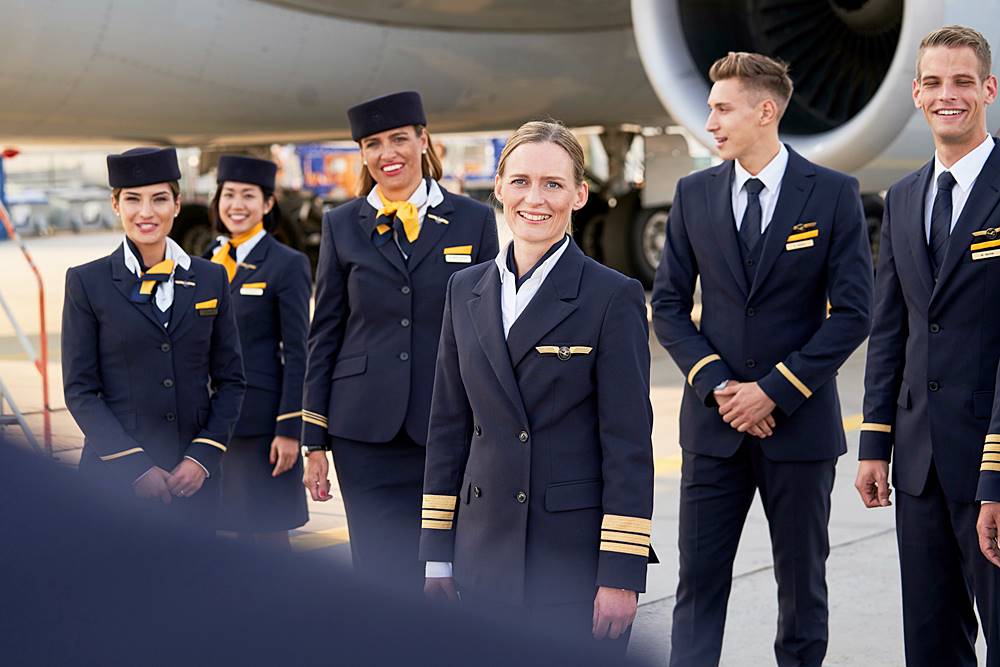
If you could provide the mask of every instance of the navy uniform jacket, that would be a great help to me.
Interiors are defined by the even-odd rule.
[[[776,404],[774,434],[761,446],[765,456],[773,460],[800,461],[831,459],[847,451],[835,378],[839,367],[869,333],[872,290],[872,266],[856,179],[813,164],[789,149],[789,158],[773,216],[762,240],[763,248],[753,284],[748,286],[743,268],[731,198],[734,165],[731,161],[680,179],[667,226],[667,241],[653,287],[653,323],[657,336],[687,378],[680,414],[680,442],[685,451],[725,458],[735,453],[744,437],[719,416],[712,390],[725,380],[755,381]],[[702,311],[699,328],[691,320],[695,280],[701,278]]]
[[[62,363],[66,405],[86,437],[79,467],[127,485],[154,465],[170,471],[187,455],[197,460],[215,477],[240,411],[245,386],[239,341],[224,268],[193,256],[189,270],[176,266],[174,297],[168,329],[156,320],[149,304],[133,304],[129,297],[137,278],[125,266],[122,245],[111,254],[67,271],[62,328]]]
[[[328,444],[330,436],[372,443],[390,442],[403,428],[414,442],[425,444],[435,365],[447,281],[458,269],[495,258],[499,249],[493,209],[466,197],[453,195],[443,190],[444,202],[428,210],[408,263],[391,240],[378,247],[371,237],[376,225],[376,211],[361,197],[325,213],[317,275],[315,311],[308,339],[308,357],[303,404],[303,444]]]
[[[301,407],[303,378],[305,370],[305,345],[309,323],[309,302],[311,295],[311,278],[308,258],[267,234],[261,238],[238,268],[230,287],[241,345],[247,388],[239,420],[234,431],[235,436],[282,435],[298,439],[301,433]]]
[[[1000,259],[990,249],[1000,246],[996,230],[1000,225],[1000,148],[994,148],[980,173],[952,232],[936,284],[932,275],[924,224],[924,198],[934,171],[933,161],[894,184],[887,194],[879,254],[874,327],[868,349],[860,458],[889,460],[895,448],[893,483],[906,494],[919,495],[923,490],[933,458],[944,493],[953,501],[1000,500],[1000,486],[995,455],[1000,432],[1000,416],[990,424],[1000,347],[1000,311],[993,306],[993,295],[1000,292]]]
[[[653,472],[651,440],[652,412],[649,400],[649,346],[644,293],[639,283],[588,259],[572,241],[504,340],[499,272],[493,262],[458,273],[450,282],[444,315],[425,468],[420,559],[453,562],[456,583],[465,590],[506,605],[592,601],[597,585],[644,591],[651,525]]]

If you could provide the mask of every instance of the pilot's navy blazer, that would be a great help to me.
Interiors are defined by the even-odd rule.
[[[657,336],[687,378],[680,414],[680,444],[686,451],[725,458],[734,454],[745,437],[720,418],[712,391],[724,380],[755,381],[776,404],[776,427],[761,451],[771,460],[802,461],[831,459],[847,451],[835,378],[840,366],[869,333],[872,290],[872,266],[856,179],[812,164],[790,149],[774,215],[761,241],[763,245],[753,284],[747,284],[732,208],[733,161],[680,179],[671,211],[663,259],[653,288],[653,324]],[[700,277],[702,301],[700,327],[691,320],[695,281]]]
[[[245,387],[238,337],[225,269],[200,258],[192,257],[189,271],[178,265],[174,273],[174,299],[167,329],[156,320],[150,304],[135,304],[129,300],[137,279],[125,266],[123,245],[110,255],[68,270],[62,328],[62,361],[66,405],[86,437],[79,467],[128,485],[154,465],[169,472],[187,455],[206,467],[214,482],[239,414]],[[204,489],[190,500],[207,495]]]
[[[501,307],[501,280],[494,262],[458,272],[450,282],[443,322],[426,459],[420,559],[453,562],[455,581],[462,590],[504,604],[549,604],[592,601],[597,585],[644,591],[651,525],[653,468],[652,464],[648,329],[643,291],[639,283],[591,260],[571,241],[505,339]]]
[[[917,496],[924,490],[932,459],[945,494],[951,501],[1000,500],[997,461],[1000,428],[1000,415],[990,424],[1000,347],[1000,310],[992,306],[1000,289],[1000,257],[991,250],[1000,246],[1000,149],[994,148],[977,179],[952,233],[936,284],[931,271],[924,225],[924,197],[934,172],[934,160],[892,186],[887,195],[878,261],[875,321],[868,349],[860,458],[889,460],[893,452],[893,480],[898,489]]]
[[[494,258],[499,251],[494,213],[490,207],[466,197],[453,195],[442,188],[444,202],[428,210],[407,263],[392,241],[378,245],[373,239],[377,212],[361,197],[325,213],[316,281],[316,305],[308,340],[308,356],[303,405],[303,444],[328,444],[330,436],[356,441],[379,443],[392,441],[403,428],[415,443],[425,444],[436,354],[447,279],[459,269]]]
[[[309,300],[311,292],[311,278],[308,257],[279,242],[270,234],[265,234],[238,267],[230,288],[240,338],[247,388],[240,417],[234,432],[234,436],[281,435],[298,439],[301,433],[301,408],[303,379],[305,370],[305,345],[309,322]]]

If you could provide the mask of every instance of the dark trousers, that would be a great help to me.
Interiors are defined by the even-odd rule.
[[[402,432],[388,443],[367,443],[334,438],[332,453],[339,485],[346,509],[353,565],[356,573],[375,583],[390,587],[393,591],[420,594],[424,579],[424,565],[418,558],[418,547],[421,525],[422,490],[425,450]]]
[[[761,453],[768,443],[748,436],[732,458],[720,458],[683,452],[680,506],[680,574],[674,611],[670,666],[675,667],[715,666],[719,664],[734,561],[742,529],[755,492],[759,491],[769,526],[778,592],[778,632],[773,646],[779,667],[821,666],[826,652],[828,637],[828,615],[825,564],[829,552],[828,525],[836,460],[782,462],[769,460]]]
[[[905,651],[907,667],[976,666],[977,660],[975,650],[977,623],[974,606],[978,607],[988,648],[986,666],[1000,667],[1000,569],[992,565],[980,552],[976,528],[980,504],[952,502],[944,495],[933,463],[925,487],[919,497],[899,492],[896,501],[896,527],[901,570]]]

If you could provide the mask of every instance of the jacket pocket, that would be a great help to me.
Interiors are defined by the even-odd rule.
[[[335,380],[341,378],[364,373],[366,369],[367,358],[367,354],[363,354],[337,360],[331,379]]]
[[[567,482],[549,485],[546,489],[545,498],[545,510],[552,512],[556,512],[598,507],[602,507],[602,496],[603,484],[601,479]]]
[[[907,383],[904,380],[901,384],[900,391],[897,400],[897,405],[902,408],[909,409],[911,405],[910,391]]]
[[[993,391],[987,390],[975,392],[972,395],[973,410],[975,418],[984,419],[990,418],[991,414],[994,395]]]

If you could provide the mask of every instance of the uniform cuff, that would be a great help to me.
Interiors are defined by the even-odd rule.
[[[812,396],[812,390],[806,385],[783,363],[779,362],[770,372],[758,381],[758,385],[786,416],[791,416],[794,412],[804,401]]]
[[[425,578],[453,578],[453,567],[451,562],[433,561],[428,561],[425,565]]]
[[[275,435],[297,439],[301,438],[302,430],[302,410],[279,414],[276,419],[275,430]]]
[[[691,368],[686,378],[688,383],[706,406],[712,406],[716,404],[713,393],[716,387],[732,378],[733,374],[718,354],[710,354],[697,361]]]
[[[328,423],[327,418],[323,415],[303,409],[301,412],[301,443],[304,445],[317,445],[329,450],[330,437],[328,431]]]
[[[645,592],[646,574],[650,553],[651,520],[646,518],[617,515],[605,515],[602,522],[599,561],[596,585],[624,589],[640,592]]]
[[[207,468],[199,461],[193,457],[185,454],[184,458],[193,462],[203,469],[206,475],[206,479],[210,478],[211,475]]]
[[[864,422],[861,429],[859,445],[859,460],[878,460],[891,461],[893,438],[891,431],[891,426],[872,422]],[[889,430],[884,430],[884,426],[889,426]],[[879,427],[876,431],[872,426]]]

